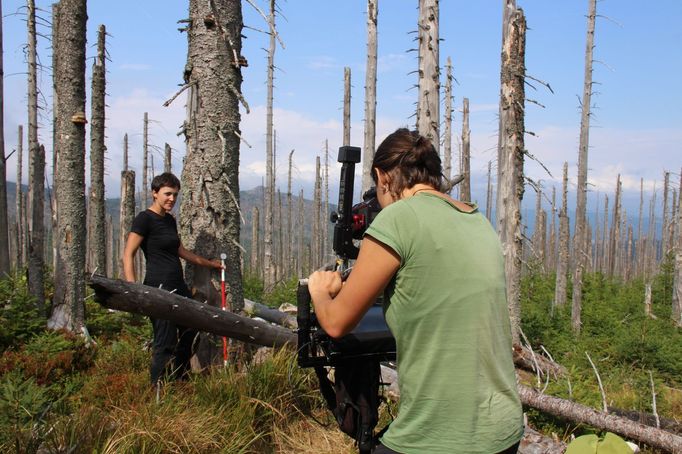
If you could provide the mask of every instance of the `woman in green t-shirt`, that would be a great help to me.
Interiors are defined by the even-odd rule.
[[[384,291],[384,310],[388,326],[396,339],[400,400],[398,415],[382,438],[375,453],[515,453],[523,433],[523,420],[512,358],[510,321],[507,308],[502,250],[495,231],[474,204],[454,200],[443,192],[441,161],[431,142],[414,131],[399,129],[387,137],[377,149],[372,166],[377,195],[382,210],[368,228],[352,273],[343,285],[339,273],[317,271],[310,276],[309,287],[317,317],[323,329],[332,337],[341,337],[352,330],[379,294]]]

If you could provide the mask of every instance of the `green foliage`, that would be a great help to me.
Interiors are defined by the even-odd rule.
[[[50,397],[46,389],[38,385],[33,377],[26,379],[18,371],[2,375],[0,382],[0,446],[3,452],[36,452],[45,434],[44,424],[46,416],[51,406]]]
[[[257,275],[249,274],[244,274],[242,281],[244,297],[250,300],[257,302],[261,302],[263,297],[264,285],[263,281]]]
[[[46,325],[46,317],[40,310],[36,300],[28,294],[25,276],[18,274],[0,279],[0,353],[13,345],[17,345],[26,341],[36,334],[42,331]]]
[[[265,292],[263,282],[258,276],[246,274],[243,277],[244,297],[248,299],[268,306],[272,308],[276,308],[285,303],[296,304],[296,295],[298,283],[298,278],[292,278],[286,281],[279,282],[270,292]]]

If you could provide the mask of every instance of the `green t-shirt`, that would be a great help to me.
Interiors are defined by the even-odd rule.
[[[523,434],[523,419],[512,358],[511,331],[506,299],[503,257],[498,237],[487,219],[476,210],[467,214],[437,195],[423,193],[393,203],[382,210],[365,233],[391,247],[401,258],[399,270],[385,291],[384,311],[387,323],[396,339],[400,400],[398,414],[381,440],[385,446],[404,454],[421,453],[494,453],[504,450],[520,440]]]

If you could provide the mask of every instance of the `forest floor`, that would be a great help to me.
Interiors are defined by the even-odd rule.
[[[351,440],[338,430],[316,388],[315,375],[298,367],[291,351],[274,352],[263,361],[237,367],[216,368],[207,373],[195,374],[190,381],[163,384],[159,392],[148,384],[150,325],[145,317],[106,310],[88,299],[88,327],[97,345],[86,345],[81,338],[44,330],[45,319],[27,293],[23,277],[0,280],[0,300],[4,305],[0,313],[0,451],[30,453],[188,453],[357,453]],[[653,311],[657,319],[644,316],[644,282],[622,283],[594,273],[585,279],[582,334],[575,338],[570,329],[570,307],[552,308],[554,277],[538,272],[527,274],[522,285],[522,330],[538,355],[543,349],[568,369],[567,377],[538,383],[547,393],[601,409],[603,398],[586,352],[595,364],[602,380],[609,407],[652,413],[652,379],[656,396],[656,408],[659,416],[682,421],[682,334],[670,321],[670,292],[673,273],[664,267],[653,283]],[[526,408],[530,426],[566,441],[581,434],[598,432],[583,425],[571,424]],[[245,279],[246,297],[274,305],[295,300],[295,285],[288,283],[264,298],[257,279]],[[521,375],[529,386],[539,386],[533,373]],[[382,408],[383,421],[396,412],[393,403],[390,409]]]

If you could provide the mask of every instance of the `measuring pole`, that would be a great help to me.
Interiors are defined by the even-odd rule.
[[[221,271],[221,306],[222,310],[226,311],[226,298],[225,275],[225,261],[227,257],[226,253],[221,253],[220,257],[222,266]],[[228,359],[227,350],[227,337],[222,337],[223,345],[223,354],[224,366],[227,366],[227,357]]]

